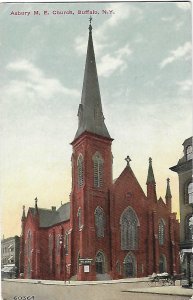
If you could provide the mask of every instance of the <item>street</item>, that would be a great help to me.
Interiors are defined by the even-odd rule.
[[[167,300],[181,300],[190,299],[193,293],[193,290],[184,289],[179,286],[159,287],[149,287],[146,282],[116,282],[110,281],[105,283],[101,282],[86,283],[74,282],[69,284],[65,284],[62,282],[43,281],[38,283],[38,281],[31,281],[4,280],[2,283],[2,299],[5,300],[86,300],[96,300],[100,299],[109,300],[158,300],[162,299]]]

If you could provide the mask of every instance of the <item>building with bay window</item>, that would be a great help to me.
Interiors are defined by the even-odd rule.
[[[179,191],[180,213],[180,239],[181,261],[181,269],[188,277],[192,278],[193,283],[193,193],[192,170],[192,161],[193,155],[192,140],[192,136],[184,141],[183,146],[183,155],[175,166],[171,167],[170,169],[178,174],[179,180]],[[186,274],[190,272],[192,274]]]
[[[156,186],[151,157],[147,167],[147,194],[143,191],[132,170],[129,156],[126,160],[126,166],[118,178],[113,181],[112,174],[113,156],[111,151],[112,139],[105,124],[99,87],[92,35],[92,26],[90,25],[86,60],[81,101],[78,111],[78,128],[72,143],[72,189],[69,202],[62,204],[57,210],[54,206],[50,209],[41,208],[35,198],[35,206],[29,208],[27,214],[23,206],[20,258],[20,273],[24,273],[24,278],[50,279],[63,280],[69,278],[81,280],[101,280],[105,278],[143,277],[153,273],[166,272],[172,274],[179,271],[179,223],[176,218],[176,214],[172,212],[172,198],[169,179],[167,179],[165,200],[157,197]]]

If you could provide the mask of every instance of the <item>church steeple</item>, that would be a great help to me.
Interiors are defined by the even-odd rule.
[[[75,139],[79,137],[83,132],[88,132],[96,134],[104,137],[111,138],[106,127],[103,114],[101,100],[99,85],[96,65],[95,56],[92,37],[92,27],[91,22],[92,18],[90,18],[89,33],[87,52],[86,62],[85,67],[83,84],[81,100],[81,104],[79,106],[78,114],[79,122],[78,129],[75,136]]]
[[[156,204],[157,200],[156,189],[156,184],[155,180],[154,175],[152,164],[152,158],[149,158],[149,165],[147,179],[147,183],[146,181],[147,187],[147,195],[148,199],[149,199],[155,202]]]
[[[147,183],[146,181],[147,185],[149,183],[155,183],[155,181],[152,165],[152,158],[149,158],[149,166],[148,170]]]

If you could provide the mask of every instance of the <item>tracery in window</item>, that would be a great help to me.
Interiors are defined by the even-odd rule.
[[[103,183],[103,166],[104,162],[100,153],[98,152],[97,151],[93,157],[94,169],[94,187],[102,187]]]
[[[83,171],[83,158],[82,154],[80,154],[77,161],[78,177],[78,186],[80,189],[83,185],[84,180]]]
[[[164,219],[161,219],[158,226],[158,236],[159,244],[162,245],[164,244],[165,238],[165,224],[163,220]]]
[[[104,237],[105,221],[105,216],[104,212],[102,208],[98,206],[95,210],[95,221],[96,233],[97,237]]]
[[[121,249],[124,250],[134,250],[138,248],[138,233],[139,221],[137,216],[134,210],[130,207],[127,207],[122,214],[120,219],[121,229]]]
[[[191,145],[189,145],[186,149],[186,156],[187,160],[189,160],[193,158],[193,150]]]

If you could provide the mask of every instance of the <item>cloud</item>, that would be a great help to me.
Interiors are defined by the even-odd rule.
[[[160,19],[164,22],[172,22],[174,19],[174,17],[172,16],[168,17],[163,17]]]
[[[98,64],[98,68],[97,66],[99,76],[109,77],[111,74],[118,70],[123,71],[126,67],[126,59],[132,54],[132,50],[130,48],[128,44],[127,43],[124,47],[120,48],[114,52],[114,55],[107,54],[103,56]]]
[[[190,10],[191,8],[190,2],[178,2],[177,4],[176,2],[177,7],[183,10]]]
[[[170,56],[169,56],[163,60],[160,64],[160,68],[162,69],[163,68],[169,64],[179,59],[184,58],[187,60],[191,58],[191,48],[192,50],[191,44],[190,42],[186,42],[183,46],[180,46],[175,50],[170,51]]]
[[[188,92],[192,90],[192,80],[188,79],[185,80],[176,82],[178,83],[177,84],[179,87],[179,93],[181,94],[185,92]]]
[[[27,60],[23,59],[24,60],[18,60],[14,62],[9,63],[6,67],[7,71],[12,72],[13,77],[16,73],[18,79],[11,79],[7,84],[5,90],[7,96],[12,94],[16,97],[26,96],[31,99],[34,98],[34,100],[41,99],[50,98],[57,94],[61,94],[69,96],[75,96],[73,97],[79,96],[79,92],[74,89],[70,89],[62,85],[62,84],[58,79],[54,78],[47,78],[43,72],[33,64]]]
[[[135,20],[136,22],[140,21],[143,17],[143,14],[142,10],[138,8],[133,5],[127,5],[127,6],[123,3],[111,3],[111,4],[108,9],[114,11],[114,14],[110,15],[109,16],[106,21],[101,24],[98,28],[93,27],[93,34],[95,42],[95,50],[97,54],[97,56],[99,56],[103,50],[111,45],[111,46],[116,43],[114,40],[114,42],[109,44],[108,37],[108,31],[117,26],[122,22],[130,17],[131,14],[135,15]],[[82,36],[80,36],[75,39],[75,49],[78,54],[81,55],[85,54],[86,50],[85,47],[85,43],[86,35]]]

